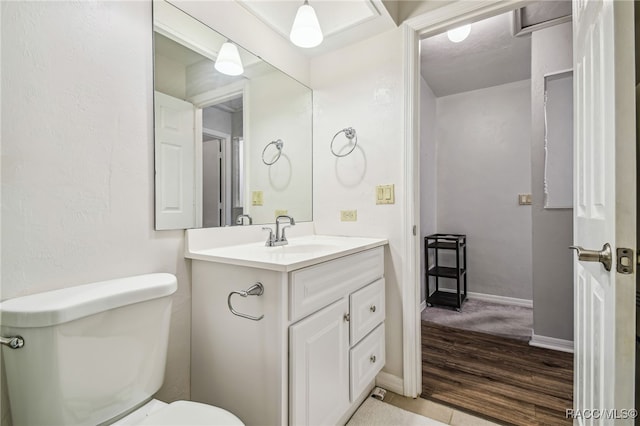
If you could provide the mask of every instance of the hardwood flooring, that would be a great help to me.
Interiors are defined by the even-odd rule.
[[[422,397],[439,402],[512,425],[524,426],[543,425],[571,425],[571,420],[565,418],[565,409],[572,408],[573,374],[573,354],[529,346],[528,342],[505,338],[472,331],[457,329],[422,321],[423,390]]]

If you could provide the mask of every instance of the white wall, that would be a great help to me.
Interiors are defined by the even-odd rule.
[[[530,130],[530,80],[518,82],[437,98],[438,182],[437,220],[438,232],[467,234],[468,291],[525,299],[532,299],[531,264],[531,207],[518,205],[518,193],[529,193],[531,189]]]
[[[161,55],[156,54],[154,61],[154,85],[156,90],[179,99],[186,100],[186,69],[183,64]]]
[[[314,220],[318,234],[384,237],[391,241],[385,257],[387,318],[386,323],[386,347],[387,359],[384,371],[402,378],[402,308],[401,304],[402,266],[402,207],[404,202],[403,173],[403,105],[402,34],[399,28],[351,46],[311,59],[311,81],[314,93]],[[354,127],[358,135],[358,148],[346,158],[335,158],[328,149],[331,139],[336,132],[348,126]],[[375,205],[375,186],[380,184],[395,184],[395,205]],[[357,210],[358,222],[340,222],[340,210]]]
[[[99,280],[157,271],[177,274],[179,287],[174,299],[166,382],[157,397],[166,400],[189,398],[190,342],[190,264],[183,257],[184,231],[154,231],[152,27],[150,2],[2,2],[2,175],[2,269],[1,298],[5,299]],[[204,12],[210,18],[196,17],[214,25],[221,24],[220,31],[302,81],[308,83],[308,61],[276,33],[269,30],[234,1],[219,2],[192,2],[193,12]],[[2,383],[2,424],[9,424],[6,385]]]
[[[531,89],[532,111],[532,174],[533,204],[532,208],[533,242],[533,277],[534,331],[536,335],[569,340],[573,340],[573,262],[572,253],[568,248],[573,242],[572,209],[544,209],[544,74],[572,68],[572,31],[571,22],[559,25],[532,33],[532,85]]]
[[[61,2],[2,2],[2,242],[2,299],[101,280],[152,272],[169,272],[177,275],[179,284],[174,300],[167,373],[160,397],[167,400],[189,397],[190,276],[187,263],[183,257],[183,231],[154,232],[154,214],[152,118],[152,63],[151,4],[146,2]]]
[[[438,232],[437,221],[437,202],[438,198],[437,167],[437,117],[436,98],[424,78],[420,76],[420,142],[421,146],[420,157],[420,186],[421,198],[420,205],[421,237],[420,241],[421,293],[421,301],[425,301],[426,295],[426,264],[424,256],[424,236]]]
[[[309,152],[312,133],[312,93],[308,88],[274,69],[274,72],[252,79],[247,83],[249,92],[248,101],[244,107],[246,123],[245,146],[245,178],[248,191],[246,195],[245,212],[252,216],[254,223],[275,223],[276,210],[286,210],[288,215],[299,221],[312,221],[312,165],[313,159]],[[262,162],[263,151],[268,144],[278,139],[284,141],[280,157],[275,163],[269,166]],[[252,206],[251,195],[252,191],[263,191],[263,206]],[[277,154],[276,145],[271,145],[264,154],[266,162],[272,162]]]

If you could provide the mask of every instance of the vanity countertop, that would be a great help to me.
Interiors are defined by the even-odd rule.
[[[284,272],[288,272],[369,249],[388,244],[388,239],[375,238],[314,235],[290,238],[288,245],[273,247],[266,247],[264,242],[251,243],[204,249],[186,251],[185,257],[192,259],[251,267]]]

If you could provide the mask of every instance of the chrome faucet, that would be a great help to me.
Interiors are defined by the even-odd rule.
[[[250,215],[248,214],[240,214],[236,219],[236,224],[239,225],[244,225],[245,223],[244,218],[247,218],[249,223],[247,224],[252,225],[252,219]]]
[[[277,217],[275,222],[276,226],[275,235],[271,227],[264,227],[261,229],[269,231],[269,235],[265,244],[265,246],[271,247],[287,245],[288,241],[286,238],[285,229],[295,225],[295,221],[292,217],[285,215],[281,215]],[[288,220],[289,224],[284,226],[280,229],[281,220]]]

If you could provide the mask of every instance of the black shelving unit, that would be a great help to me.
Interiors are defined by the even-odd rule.
[[[429,235],[424,238],[425,250],[425,263],[427,266],[426,278],[427,292],[427,301],[428,306],[435,305],[448,306],[453,307],[460,311],[464,302],[467,297],[467,273],[466,235],[462,234],[442,234],[438,233]],[[439,254],[440,250],[455,251],[455,266],[444,266],[440,264],[441,260]],[[444,291],[440,289],[440,278],[456,279],[456,292]],[[430,292],[430,277],[435,277],[435,291]],[[429,250],[434,250],[434,263],[430,266],[429,262]]]

